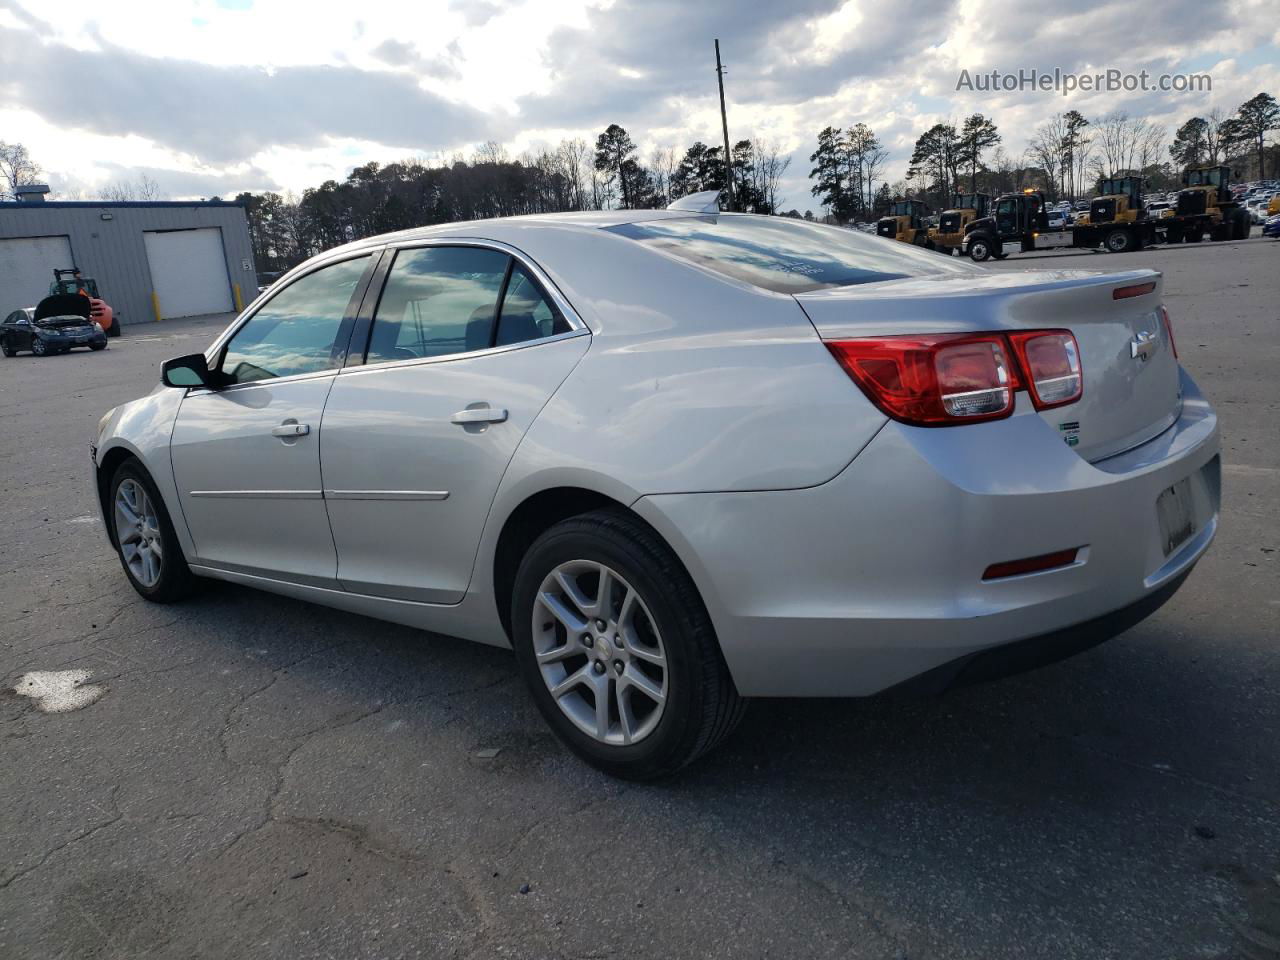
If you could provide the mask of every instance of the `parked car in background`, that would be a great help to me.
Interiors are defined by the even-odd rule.
[[[317,256],[289,273],[203,351],[165,363],[161,388],[102,417],[93,451],[104,528],[134,589],[149,601],[177,601],[202,577],[216,578],[513,649],[535,705],[564,744],[608,773],[636,779],[667,775],[724,739],[752,696],[864,696],[909,682],[930,691],[1013,672],[1096,644],[1153,612],[1178,589],[1215,536],[1219,506],[1219,436],[1215,412],[1178,362],[1158,272],[994,271],[859,232],[784,218],[718,213],[713,191],[660,210],[615,210],[438,225],[359,241]]]
[[[36,356],[46,356],[66,352],[81,345],[95,351],[104,349],[107,344],[107,336],[100,326],[91,319],[90,299],[80,294],[58,294],[44,298],[35,308],[24,308],[10,313],[0,326],[0,353],[11,358],[21,351],[29,351]]]
[[[1262,231],[1262,236],[1265,237],[1280,239],[1280,214],[1270,216],[1265,222]]]

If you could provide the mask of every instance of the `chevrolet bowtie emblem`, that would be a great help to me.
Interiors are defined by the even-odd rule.
[[[1143,361],[1147,360],[1156,347],[1157,339],[1156,333],[1143,331],[1138,333],[1130,343],[1131,351],[1131,357]]]

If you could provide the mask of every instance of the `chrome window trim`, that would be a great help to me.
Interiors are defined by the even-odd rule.
[[[546,344],[590,335],[590,331],[585,329],[572,331],[543,338],[477,350],[446,354],[430,357],[383,361],[345,367],[337,373],[340,377],[350,376],[399,368],[447,362],[483,357],[522,349],[538,347]]]
[[[590,328],[564,296],[551,278],[521,250],[506,243],[479,238],[432,237],[407,240],[387,244],[385,249],[397,255],[400,251],[432,247],[473,247],[493,250],[507,255],[530,273],[553,302],[571,328],[567,332],[537,339],[476,350],[443,354],[439,356],[349,364],[340,371],[341,376],[368,370],[379,370],[490,355],[591,334]],[[378,296],[378,303],[396,265],[393,260]],[[371,318],[370,331],[377,325],[376,305]]]
[[[188,387],[187,397],[191,397],[214,394],[225,394],[247,390],[254,388],[261,388],[327,377],[331,378],[341,372],[341,368],[328,368],[324,370],[292,375],[285,377],[266,378],[261,380],[249,381],[214,388],[206,387]]]
[[[206,361],[212,366],[229,340],[263,308],[282,292],[299,280],[320,270],[345,261],[369,257],[374,259],[385,246],[375,246],[357,251],[347,250],[326,259],[302,265],[278,280],[247,307],[213,342],[205,351]],[[341,367],[331,367],[321,371],[316,371],[279,378],[269,378],[269,382],[282,382],[308,376],[337,372]],[[260,383],[265,381],[253,381],[248,384],[233,384],[220,388],[219,392],[237,387]],[[300,267],[309,265],[304,272]]]

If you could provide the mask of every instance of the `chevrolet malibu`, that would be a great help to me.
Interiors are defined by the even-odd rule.
[[[155,391],[104,416],[93,449],[98,500],[128,581],[147,600],[174,602],[207,576],[513,650],[538,709],[569,749],[612,774],[636,779],[668,774],[712,748],[734,728],[749,697],[867,696],[892,687],[936,691],[1053,661],[1111,637],[1155,610],[1179,588],[1216,533],[1220,483],[1218,419],[1178,360],[1159,272],[992,271],[868,235],[794,220],[722,213],[704,196],[663,211],[607,211],[448,224],[363,240],[318,256],[282,277],[202,353],[167,361]]]

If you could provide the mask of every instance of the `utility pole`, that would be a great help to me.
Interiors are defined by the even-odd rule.
[[[733,211],[735,207],[733,184],[732,158],[728,133],[723,78],[724,70],[721,63],[719,40],[715,38],[716,70],[718,79],[723,138],[724,142],[724,157],[729,210]]]

